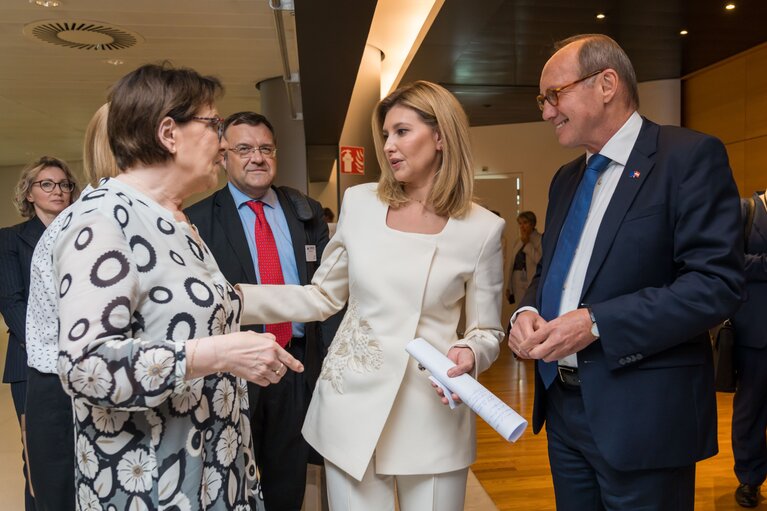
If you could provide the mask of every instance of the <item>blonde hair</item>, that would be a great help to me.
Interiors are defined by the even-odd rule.
[[[92,185],[96,186],[99,180],[105,177],[115,177],[121,172],[117,165],[109,144],[107,126],[109,103],[105,103],[96,112],[90,121],[86,129],[83,148],[83,173],[87,181]]]
[[[442,143],[441,160],[440,167],[435,175],[432,188],[426,200],[439,215],[459,218],[465,216],[470,210],[473,197],[473,160],[469,137],[469,126],[467,117],[463,109],[455,97],[443,87],[427,81],[417,81],[399,88],[380,101],[374,110],[372,118],[372,127],[377,157],[381,168],[381,176],[378,183],[377,193],[380,200],[392,207],[399,207],[408,202],[403,185],[396,180],[384,150],[383,126],[387,113],[395,106],[400,105],[414,110],[425,123],[439,133]]]
[[[35,180],[43,169],[50,167],[59,168],[64,172],[66,179],[74,184],[74,189],[69,193],[70,204],[77,200],[79,193],[79,187],[75,178],[65,161],[58,158],[46,156],[43,156],[26,166],[21,173],[20,178],[15,187],[13,202],[22,217],[27,218],[33,218],[36,214],[34,204],[28,200],[28,196]]]

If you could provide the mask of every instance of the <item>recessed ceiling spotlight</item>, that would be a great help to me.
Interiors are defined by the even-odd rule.
[[[118,66],[124,64],[124,61],[121,59],[114,58],[112,59],[106,59],[102,62],[115,66]]]
[[[606,18],[606,15],[603,13],[598,13],[596,16],[596,17],[598,20],[602,20]]]
[[[29,3],[42,7],[50,8],[54,7],[58,7],[62,5],[62,2],[59,0],[29,0]]]
[[[684,29],[680,31],[679,34],[685,36],[683,35],[688,35],[688,31],[685,29]]]
[[[735,4],[731,2],[731,3],[726,4],[725,7],[726,10],[734,10],[736,6],[735,5]]]

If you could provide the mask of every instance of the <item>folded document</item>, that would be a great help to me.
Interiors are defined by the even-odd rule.
[[[451,403],[451,408],[455,407],[450,398],[450,393],[455,393],[467,406],[484,420],[508,441],[514,442],[521,436],[527,426],[527,421],[476,380],[466,373],[454,378],[447,377],[447,371],[456,365],[421,337],[408,342],[405,350],[426,369],[431,373],[433,381],[442,388]]]

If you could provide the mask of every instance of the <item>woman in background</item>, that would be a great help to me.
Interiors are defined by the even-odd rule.
[[[64,392],[56,368],[58,353],[58,290],[52,276],[52,248],[71,209],[71,205],[49,225],[35,248],[31,263],[29,297],[26,320],[28,362],[29,368],[26,410],[27,416],[27,448],[30,461],[30,476],[35,492],[36,511],[73,511],[75,507],[73,415],[71,397]],[[82,194],[89,194],[101,179],[116,176],[119,172],[109,147],[106,128],[108,104],[104,104],[96,112],[86,128],[83,150],[83,171],[88,184]]]
[[[516,219],[519,226],[519,236],[512,249],[511,253],[513,258],[511,264],[507,289],[507,299],[510,304],[520,301],[523,297],[535,272],[542,255],[541,234],[536,230],[537,217],[532,211],[522,211]]]
[[[0,229],[0,311],[9,329],[9,339],[3,383],[11,383],[11,392],[22,435],[25,484],[25,506],[28,511],[36,509],[32,495],[34,488],[29,477],[29,453],[26,447],[26,432],[28,421],[25,410],[27,386],[26,315],[30,283],[30,264],[35,247],[46,228],[78,195],[76,180],[65,162],[57,158],[44,156],[24,168],[16,187],[14,201],[21,216],[30,219],[11,227]]]
[[[466,406],[453,410],[441,404],[426,375],[404,350],[407,342],[421,336],[456,363],[449,376],[485,371],[497,357],[501,338],[500,304],[503,281],[501,243],[504,220],[472,202],[473,168],[467,119],[458,101],[437,84],[421,81],[399,88],[380,102],[373,114],[373,132],[382,173],[378,184],[366,184],[346,189],[336,233],[327,246],[321,265],[309,286],[241,286],[244,298],[243,324],[324,320],[348,303],[348,310],[328,351],[303,428],[303,436],[326,459],[329,504],[333,511],[392,510],[396,498],[402,511],[463,511],[468,467],[476,457],[474,416]],[[456,332],[462,308],[466,317],[465,338],[459,339]]]

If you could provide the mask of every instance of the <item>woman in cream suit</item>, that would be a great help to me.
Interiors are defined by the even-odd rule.
[[[400,88],[379,103],[373,115],[373,131],[382,174],[379,183],[356,186],[346,191],[335,237],[328,244],[321,265],[309,286],[241,286],[245,301],[243,323],[322,320],[341,309],[348,300],[348,310],[328,352],[303,427],[303,436],[326,460],[329,502],[333,511],[393,510],[396,497],[402,511],[463,510],[467,468],[476,458],[474,416],[464,405],[453,410],[441,404],[426,375],[405,351],[405,344],[417,336],[426,339],[456,363],[449,376],[470,372],[474,376],[488,368],[497,356],[503,333],[500,318],[500,304],[503,281],[501,242],[504,220],[472,202],[473,168],[466,115],[454,97],[440,86],[422,81]],[[465,310],[466,324],[463,339],[456,334],[462,306]]]

